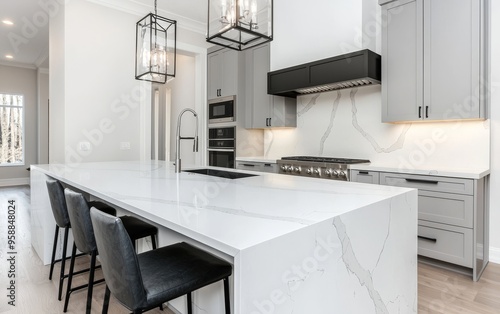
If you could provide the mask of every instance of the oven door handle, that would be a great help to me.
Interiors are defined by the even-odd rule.
[[[208,148],[208,151],[213,151],[228,152],[233,152],[236,150],[233,148],[224,149],[218,148]]]

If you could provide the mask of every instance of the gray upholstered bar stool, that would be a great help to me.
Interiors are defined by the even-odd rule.
[[[71,227],[67,209],[63,186],[58,180],[46,180],[46,182],[50,203],[54,218],[56,222],[55,233],[52,254],[50,267],[49,278],[51,281],[55,263],[61,262],[60,276],[59,281],[58,296],[58,300],[61,300],[64,279],[68,277],[68,274],[65,274],[66,248],[67,248],[69,230]],[[60,228],[65,229],[64,234],[61,259],[55,259],[59,232]],[[116,210],[100,202],[90,202],[89,205],[93,206],[110,214],[114,215],[116,214]],[[79,274],[89,270],[90,269],[84,269],[74,274]],[[76,257],[83,255],[84,254],[80,254]]]
[[[94,273],[96,266],[96,257],[98,253],[90,216],[90,207],[83,195],[66,188],[64,192],[68,210],[69,217],[73,231],[74,242],[73,246],[65,301],[64,308],[64,312],[67,311],[70,295],[74,291],[87,287],[87,298],[86,313],[90,313],[91,309],[93,284],[102,282],[103,280],[94,281]],[[151,236],[153,249],[156,249],[156,244],[157,228],[152,225],[134,217],[124,215],[123,219],[125,223],[128,238],[134,242],[138,239]],[[82,252],[90,255],[91,259],[88,284],[72,288],[72,281],[74,273],[74,264],[77,249]]]
[[[188,314],[192,314],[191,292],[213,283],[223,280],[224,285],[225,313],[230,314],[229,289],[228,278],[232,273],[232,266],[225,261],[193,246],[183,242],[138,254],[134,251],[132,243],[121,219],[101,212],[93,207],[90,212],[103,273],[106,281],[106,289],[102,313],[107,313],[111,292],[119,302],[135,314],[144,312],[156,307],[163,303],[187,294],[187,302]]]

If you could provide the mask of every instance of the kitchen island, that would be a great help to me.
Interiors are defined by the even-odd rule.
[[[138,216],[159,226],[159,245],[163,246],[179,241],[186,241],[229,261],[233,266],[231,305],[235,314],[308,313],[417,313],[417,191],[413,189],[258,173],[254,176],[238,179],[228,179],[187,172],[175,173],[172,164],[156,161],[138,162],[106,162],[69,165],[39,165],[31,167],[31,203],[32,245],[46,265],[50,260],[54,223],[44,181],[49,177],[58,179],[65,185],[118,207],[120,213]],[[223,313],[222,285],[216,284],[193,293],[194,313]],[[180,298],[170,304],[181,313],[185,313],[184,299]],[[231,170],[235,172],[250,173],[245,171]]]

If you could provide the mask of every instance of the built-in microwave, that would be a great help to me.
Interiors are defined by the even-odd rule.
[[[232,122],[236,121],[236,96],[232,96],[222,97],[214,99],[208,101],[208,124],[221,123]]]

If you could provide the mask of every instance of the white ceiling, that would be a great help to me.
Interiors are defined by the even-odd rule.
[[[57,3],[61,1],[17,0],[0,0],[0,62],[7,65],[48,68],[49,32],[47,14],[38,3]],[[187,29],[204,34],[207,15],[208,0],[157,0],[159,14],[174,19],[178,20],[178,25]],[[86,0],[140,15],[154,11],[154,0]],[[14,21],[14,26],[7,26],[1,22],[6,19]],[[7,54],[13,55],[15,59],[6,59]]]

